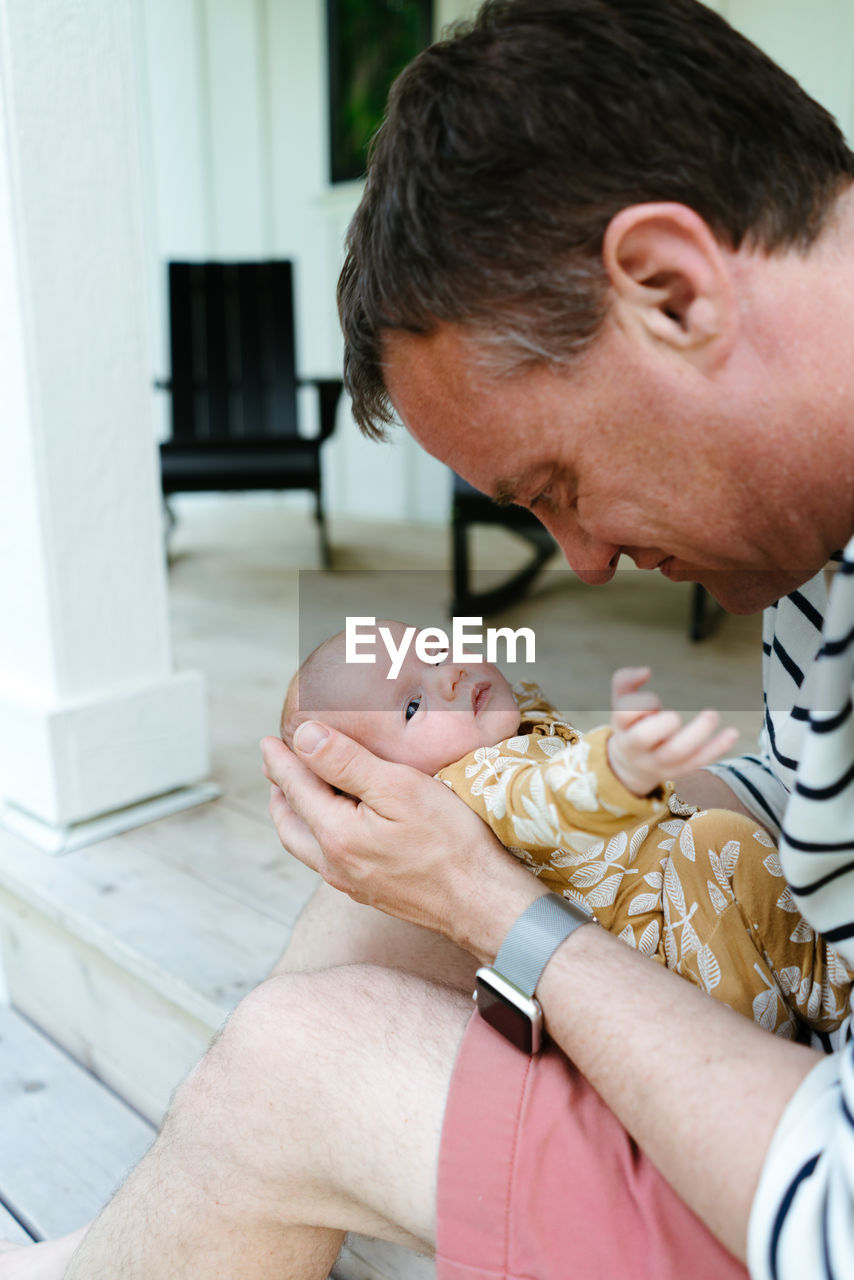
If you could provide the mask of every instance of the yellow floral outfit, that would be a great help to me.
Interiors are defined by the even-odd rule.
[[[803,919],[785,882],[774,840],[754,820],[727,810],[698,811],[681,803],[668,783],[643,799],[628,791],[611,771],[607,757],[608,727],[582,735],[560,718],[535,686],[521,684],[514,689],[523,719],[517,735],[494,746],[480,748],[437,774],[491,827],[501,841],[553,890],[589,909],[607,931],[678,973],[769,1030],[786,1037],[797,1036],[800,1021],[819,1031],[834,1030],[848,1014],[853,972]]]

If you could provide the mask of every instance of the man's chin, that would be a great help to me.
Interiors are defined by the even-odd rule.
[[[699,569],[690,577],[705,587],[724,609],[733,614],[744,615],[756,613],[768,607],[800,586],[815,574],[816,570],[811,568],[788,570],[747,571],[735,570],[709,571]]]

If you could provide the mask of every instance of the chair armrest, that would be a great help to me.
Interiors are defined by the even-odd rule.
[[[338,405],[343,387],[343,381],[339,378],[300,378],[297,382],[297,386],[316,386],[319,398],[319,412],[320,428],[318,438],[319,442],[327,440],[334,430]]]

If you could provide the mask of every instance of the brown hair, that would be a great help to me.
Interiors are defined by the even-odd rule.
[[[337,298],[345,340],[345,378],[355,417],[365,434],[379,438],[393,417],[382,374],[382,334],[395,329],[424,335],[446,321],[470,327],[492,366],[508,372],[542,361],[567,363],[593,340],[607,309],[607,279],[600,259],[604,229],[620,209],[643,201],[673,201],[687,204],[703,217],[720,240],[736,250],[744,242],[768,252],[811,245],[839,193],[854,178],[854,159],[832,117],[762,52],[697,0],[487,0],[475,18],[420,54],[392,85],[386,120],[374,140],[364,195],[351,224]]]

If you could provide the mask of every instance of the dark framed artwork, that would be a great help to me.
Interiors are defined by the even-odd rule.
[[[327,0],[327,25],[329,80],[330,176],[333,183],[358,179],[364,175],[368,143],[383,119],[389,87],[398,73],[433,37],[433,0]]]

